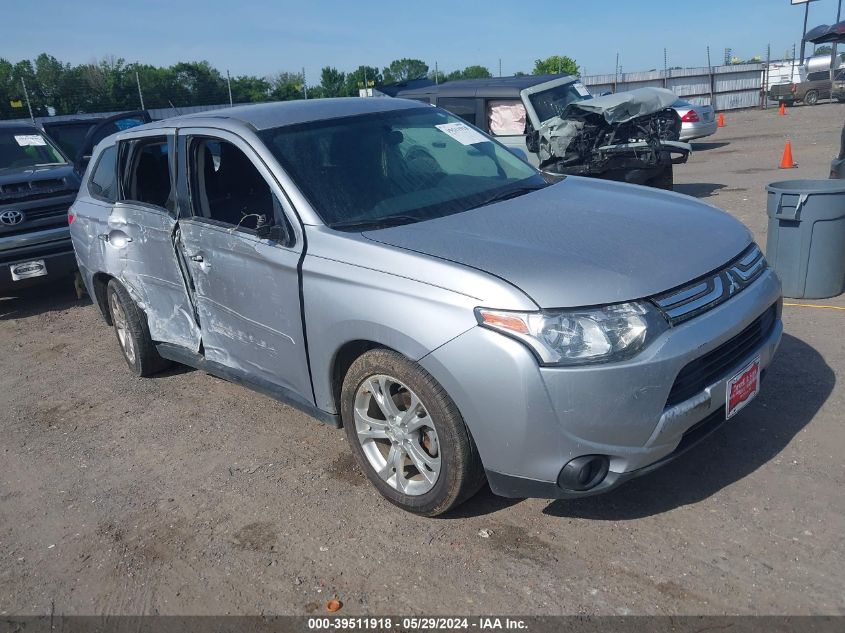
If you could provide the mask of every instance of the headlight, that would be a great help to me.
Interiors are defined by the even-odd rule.
[[[668,324],[656,308],[646,303],[632,302],[601,307],[559,311],[517,312],[475,308],[475,314],[480,325],[517,339],[526,344],[544,365],[571,365],[622,360],[632,357],[659,334],[668,328]]]

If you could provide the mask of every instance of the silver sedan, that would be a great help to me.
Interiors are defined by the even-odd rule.
[[[711,105],[700,105],[692,104],[686,101],[679,100],[674,103],[672,107],[678,114],[681,118],[682,126],[680,137],[680,141],[688,141],[712,135],[717,131],[717,124],[714,111]]]

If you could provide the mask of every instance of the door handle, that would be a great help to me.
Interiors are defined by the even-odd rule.
[[[201,254],[196,254],[189,257],[190,260],[196,262],[201,263],[205,260]]]

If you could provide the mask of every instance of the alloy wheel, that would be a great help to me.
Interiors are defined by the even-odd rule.
[[[135,365],[135,350],[134,341],[130,332],[125,312],[115,293],[112,292],[109,297],[110,308],[112,319],[121,347],[125,354],[127,359],[131,365]]]
[[[416,394],[398,379],[385,375],[375,375],[365,379],[357,389],[354,406],[354,421],[357,438],[370,465],[380,478],[393,488],[406,495],[417,496],[429,492],[436,484],[441,472],[441,458],[438,434],[424,404]]]

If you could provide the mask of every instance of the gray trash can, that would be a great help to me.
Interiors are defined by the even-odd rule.
[[[845,180],[793,180],[768,184],[768,234],[766,252],[767,259],[782,281],[784,295],[791,298],[815,299],[832,297],[845,292]]]

